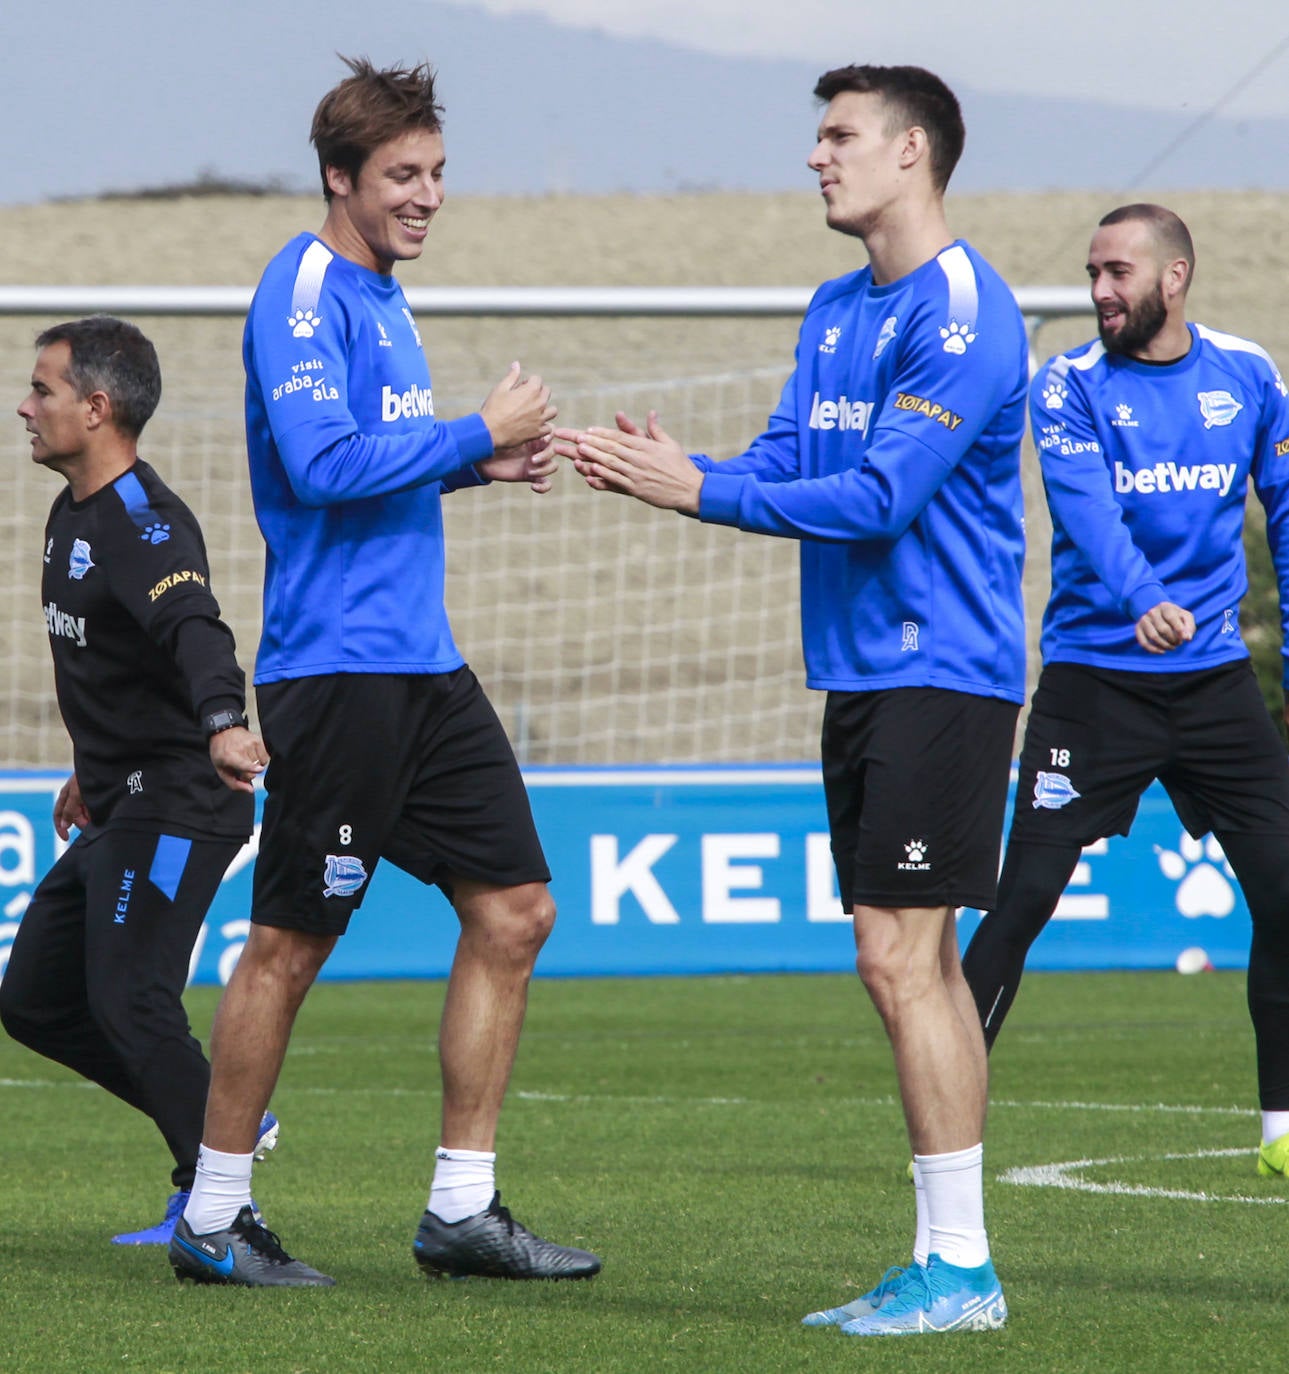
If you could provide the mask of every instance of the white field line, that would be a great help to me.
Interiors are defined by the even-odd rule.
[[[997,1176],[999,1182],[1032,1187],[1051,1187],[1094,1194],[1205,1202],[1217,1202],[1259,1205],[1289,1205],[1289,1197],[1239,1194],[1224,1195],[1198,1191],[1129,1184],[1117,1181],[1096,1181],[1082,1177],[1083,1170],[1143,1162],[1181,1161],[1248,1156],[1256,1153],[1255,1149],[1243,1148],[1206,1150],[1157,1156],[1149,1155],[1109,1157],[1010,1169]]]
[[[1256,1109],[1235,1106],[1207,1106],[1191,1104],[1132,1104],[1077,1101],[1033,1101],[1000,1099],[990,1101],[990,1109],[1119,1113],[1138,1115],[1167,1114],[1255,1119]],[[732,1096],[691,1097],[602,1093],[592,1094],[568,1094],[516,1089],[508,1094],[508,1098],[522,1101],[579,1104],[610,1102],[666,1106],[774,1106],[763,1099]],[[331,1088],[315,1086],[290,1088],[291,1093],[332,1096],[347,1093],[362,1095],[414,1096],[423,1093],[438,1095],[438,1086],[435,1082],[423,1089],[390,1087]],[[96,1085],[83,1081],[0,1079],[0,1089],[93,1089]],[[853,1097],[834,1095],[829,1098],[830,1103],[866,1107],[898,1107],[896,1096]],[[305,1052],[292,1050],[293,1057]]]

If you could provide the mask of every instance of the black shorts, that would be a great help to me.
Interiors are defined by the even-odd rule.
[[[1289,837],[1289,764],[1284,746],[1266,708],[1249,661],[1199,671],[1148,673],[1055,662],[1044,667],[1034,696],[1023,749],[1010,839],[1024,842],[1086,845],[1110,835],[1129,833],[1141,794],[1156,778],[1163,784],[1186,830],[1196,838],[1210,831]]]
[[[437,883],[450,897],[454,877],[505,887],[550,880],[523,780],[504,730],[472,672],[464,667],[446,674],[335,674],[264,684],[257,689],[259,716],[271,760],[266,776],[267,799],[254,881],[252,922],[320,934],[341,934],[364,897],[377,864],[383,857],[425,883]]]
[[[856,904],[890,907],[992,906],[995,897],[1003,826],[1018,707],[1007,701],[936,688],[903,688],[862,693],[829,693],[823,721],[822,763],[833,855],[842,903],[849,911]]]

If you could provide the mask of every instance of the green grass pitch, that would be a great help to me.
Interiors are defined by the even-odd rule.
[[[110,1247],[111,1233],[156,1221],[168,1190],[168,1159],[149,1122],[63,1071],[0,1039],[0,1371],[444,1371],[950,1371],[960,1374],[1283,1370],[1289,1361],[1289,1183],[1257,1179],[1253,1047],[1240,976],[1155,974],[1030,975],[996,1051],[986,1157],[986,1204],[995,1260],[1012,1313],[1005,1331],[871,1342],[798,1325],[805,1312],[852,1297],[909,1254],[913,1201],[889,1052],[857,979],[832,975],[537,982],[502,1124],[498,1183],[517,1217],[544,1235],[596,1249],[605,1269],[593,1282],[542,1285],[425,1280],[411,1259],[411,1238],[427,1192],[439,1114],[435,1040],[441,984],[320,985],[305,1004],[274,1105],[284,1124],[280,1149],[256,1174],[255,1195],[289,1250],[336,1277],[334,1290],[246,1291],[177,1285],[160,1250]],[[217,993],[202,988],[188,996],[195,1027],[204,1040]]]

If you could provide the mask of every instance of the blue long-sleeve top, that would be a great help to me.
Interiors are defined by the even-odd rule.
[[[300,234],[268,264],[255,294],[244,332],[247,438],[253,500],[266,547],[263,631],[257,659],[256,682],[343,672],[437,673],[462,666],[443,605],[444,555],[440,492],[481,482],[471,464],[492,454],[492,438],[478,413],[446,422],[435,417],[429,369],[414,319],[396,279],[361,267],[329,249],[313,234]]]
[[[744,454],[722,462],[691,455],[705,474],[698,512],[702,520],[800,540],[802,627],[807,683],[812,688],[857,691],[927,685],[1020,702],[1024,696],[1023,513],[1019,466],[1028,370],[1027,334],[1013,295],[997,273],[968,245],[959,240],[910,274],[889,284],[874,285],[869,267],[820,286],[806,312],[799,335],[795,368],[765,431]]]
[[[1267,531],[1281,593],[1282,618],[1289,603],[1289,403],[1281,376],[1265,351],[1244,339],[1190,324],[1191,345],[1185,357],[1165,366],[1107,353],[1099,340],[1049,360],[1035,377],[1030,399],[1033,430],[1053,520],[1052,591],[1043,621],[1043,659],[1138,671],[1173,672],[1216,666],[1249,656],[1238,624],[1240,602],[1248,588],[1242,535],[1250,477],[1267,514]],[[1196,620],[1195,638],[1163,655],[1149,654],[1135,640],[1135,623],[1164,600],[1188,609]]]

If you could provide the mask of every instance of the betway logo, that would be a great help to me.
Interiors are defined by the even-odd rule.
[[[59,609],[56,603],[51,601],[44,608],[48,631],[51,636],[68,638],[73,641],[80,647],[87,647],[84,617],[75,617]]]
[[[387,384],[382,391],[382,420],[387,423],[403,418],[410,418],[434,415],[432,388],[414,386],[401,393],[397,393]]]
[[[1237,471],[1237,464],[1210,464],[1182,466],[1172,462],[1160,463],[1135,471],[1116,461],[1114,466],[1115,490],[1120,493],[1136,492],[1142,494],[1176,492],[1200,489],[1217,491],[1222,497],[1229,493]]]
[[[874,406],[873,402],[859,401],[850,402],[844,394],[836,401],[822,400],[817,390],[813,398],[809,428],[827,430],[836,429],[857,431],[866,436]]]

